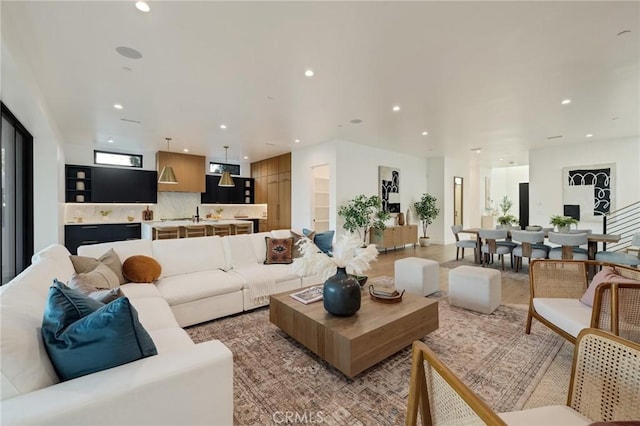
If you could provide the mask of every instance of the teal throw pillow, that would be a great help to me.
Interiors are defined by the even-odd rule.
[[[325,232],[316,233],[313,237],[313,242],[322,252],[331,256],[333,239],[335,234],[335,230],[323,231]],[[303,233],[306,237],[314,231],[309,230],[309,229],[303,228]]]
[[[44,343],[50,359],[60,379],[64,381],[120,365],[157,354],[156,348],[150,336],[139,322],[137,312],[127,297],[121,297],[105,305],[55,280],[50,288],[43,319],[42,332]]]

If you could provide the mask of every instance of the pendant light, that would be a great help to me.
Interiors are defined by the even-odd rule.
[[[168,154],[167,159],[167,164],[163,168],[158,179],[158,183],[165,184],[178,184],[178,181],[172,168],[169,164],[170,154],[169,142],[170,142],[172,138],[166,137]]]
[[[219,182],[218,186],[223,187],[234,187],[235,185],[233,180],[231,177],[230,172],[226,171],[224,171]],[[227,151],[229,147],[230,146],[224,146],[225,150],[225,163],[228,163],[227,155]]]

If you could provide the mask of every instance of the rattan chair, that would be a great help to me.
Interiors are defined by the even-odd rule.
[[[154,227],[154,233],[155,231],[154,239],[176,239],[180,237],[179,227],[175,226],[166,226],[164,227]]]
[[[528,316],[526,326],[526,333],[530,334],[533,317],[573,343],[582,328],[592,327],[609,331],[614,334],[636,342],[640,342],[640,284],[602,283],[596,288],[593,309],[579,302],[589,284],[588,273],[591,268],[612,267],[618,275],[635,280],[640,281],[640,270],[634,268],[595,261],[545,260],[533,260],[529,268],[530,290],[530,299]]]
[[[243,234],[248,234],[252,233],[253,226],[250,222],[245,224],[234,224],[233,227],[233,233],[234,235]]]
[[[207,234],[210,235],[227,236],[232,235],[232,228],[230,224],[216,224],[212,225],[207,225]]]
[[[419,411],[423,425],[460,425],[557,424],[588,425],[595,421],[614,421],[637,420],[640,414],[640,345],[596,329],[585,329],[579,335],[574,352],[573,363],[566,405],[549,406],[498,414],[476,395],[421,341],[414,342],[412,350],[412,368],[406,425],[416,425]]]
[[[181,237],[186,238],[198,237],[202,237],[206,236],[206,229],[205,225],[189,225],[181,227]]]

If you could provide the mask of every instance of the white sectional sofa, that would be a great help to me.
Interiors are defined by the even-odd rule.
[[[225,237],[209,237],[169,240],[134,240],[79,247],[78,255],[99,257],[112,247],[123,262],[131,255],[145,255],[155,258],[162,266],[162,276],[153,284],[125,284],[120,287],[138,312],[140,321],[153,339],[158,355],[60,383],[45,350],[40,331],[48,289],[54,277],[66,283],[75,271],[64,246],[54,245],[34,255],[32,265],[15,279],[0,288],[1,330],[0,338],[1,380],[0,424],[9,425],[231,425],[233,421],[233,374],[232,353],[219,340],[194,344],[182,327],[240,312],[268,304],[267,294],[319,283],[319,277],[300,277],[293,273],[290,265],[263,265],[266,254],[265,236],[289,237],[289,230]]]

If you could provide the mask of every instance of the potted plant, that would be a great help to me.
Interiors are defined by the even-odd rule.
[[[440,210],[436,206],[437,199],[435,196],[428,194],[423,194],[420,200],[414,203],[414,206],[416,213],[422,224],[422,232],[423,236],[419,239],[420,245],[424,247],[429,245],[430,240],[427,234],[427,228],[439,214]]]
[[[568,216],[555,215],[550,218],[550,224],[551,224],[557,227],[558,232],[568,233],[572,224],[578,225],[578,221],[575,218]]]
[[[340,207],[338,211],[338,215],[344,218],[344,229],[350,232],[357,232],[362,239],[363,245],[367,245],[367,237],[370,228],[373,228],[376,232],[380,232],[386,228],[385,221],[390,218],[390,214],[382,209],[382,202],[379,196],[368,196],[361,194]]]
[[[502,215],[497,218],[497,221],[500,226],[499,227],[503,229],[511,229],[512,225],[519,223],[518,219],[513,215],[509,213],[510,210],[513,204],[513,202],[505,195],[502,200],[499,206],[502,211]]]

